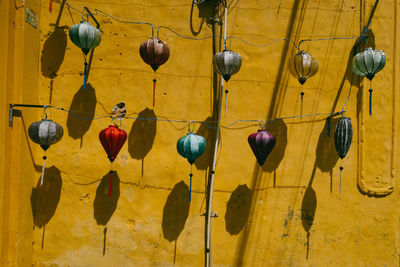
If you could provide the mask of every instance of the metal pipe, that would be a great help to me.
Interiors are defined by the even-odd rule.
[[[100,29],[100,25],[96,19],[93,15],[91,11],[85,6],[84,8],[96,24],[97,29]]]
[[[222,98],[224,83],[224,79],[221,79],[221,83],[220,96],[218,100],[219,104],[217,116],[217,128],[215,145],[214,150],[213,161],[210,181],[209,188],[208,200],[207,221],[206,249],[206,267],[212,267],[211,252],[211,217],[213,217],[212,207],[213,193],[214,181],[215,175],[216,161],[218,149],[220,130],[221,115],[222,103]],[[226,49],[226,45],[227,11],[227,7],[225,4],[225,14],[224,37],[224,44],[223,48]]]

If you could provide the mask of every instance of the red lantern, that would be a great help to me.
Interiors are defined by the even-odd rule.
[[[139,51],[140,55],[144,62],[150,65],[155,72],[159,66],[163,64],[168,60],[170,53],[169,47],[166,42],[161,41],[159,38],[153,37],[141,44]],[[155,104],[155,94],[156,80],[154,77],[153,82],[153,107]]]
[[[125,142],[127,138],[127,133],[123,130],[118,128],[118,126],[112,125],[111,124],[108,128],[104,129],[100,132],[99,137],[101,143],[109,158],[110,162],[114,161]]]
[[[123,130],[118,128],[118,126],[112,125],[111,124],[108,128],[104,129],[100,132],[99,137],[101,143],[103,147],[106,152],[111,163],[114,161],[125,142],[127,138],[127,133]],[[111,169],[110,174],[110,186],[109,195],[111,198],[112,188],[112,175],[113,171]]]
[[[257,159],[257,160],[261,167],[264,163],[267,157],[272,150],[275,145],[276,141],[275,137],[269,132],[264,129],[262,129],[257,132],[252,134],[248,137],[248,141],[253,152]]]

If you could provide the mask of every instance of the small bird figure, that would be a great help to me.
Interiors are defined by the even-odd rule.
[[[112,113],[116,115],[118,119],[119,118],[124,118],[126,114],[126,110],[125,103],[123,102],[119,102],[121,103],[116,104],[114,108],[112,109]]]

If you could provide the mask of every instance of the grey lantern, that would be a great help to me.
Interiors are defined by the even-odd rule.
[[[71,41],[81,49],[86,56],[92,48],[94,48],[100,44],[101,39],[101,35],[100,30],[93,26],[87,21],[82,21],[78,24],[76,24],[70,27],[69,31],[69,35],[71,39]]]
[[[232,75],[238,72],[241,66],[242,62],[242,58],[240,54],[230,50],[224,50],[223,52],[219,52],[215,54],[213,61],[216,69],[219,74],[222,75],[225,81],[228,81]]]
[[[61,125],[57,123],[47,119],[43,119],[43,120],[32,123],[29,127],[28,132],[30,138],[34,142],[40,145],[45,152],[51,145],[56,143],[62,138],[63,134],[63,129]]]

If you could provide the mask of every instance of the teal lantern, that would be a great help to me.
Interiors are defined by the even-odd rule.
[[[197,135],[191,132],[190,131],[187,135],[180,138],[177,143],[177,149],[179,154],[183,157],[187,159],[191,165],[191,168],[196,159],[201,156],[204,152],[206,148],[206,142],[205,138],[199,135]],[[191,201],[191,197],[192,179],[193,175],[191,170],[190,177],[190,185],[189,202]]]
[[[87,63],[86,56],[89,52],[92,49],[99,45],[101,40],[101,34],[99,29],[93,26],[87,21],[81,21],[81,22],[70,27],[69,31],[69,35],[72,42],[81,49],[84,54],[85,62],[83,90],[86,88],[87,76]]]

